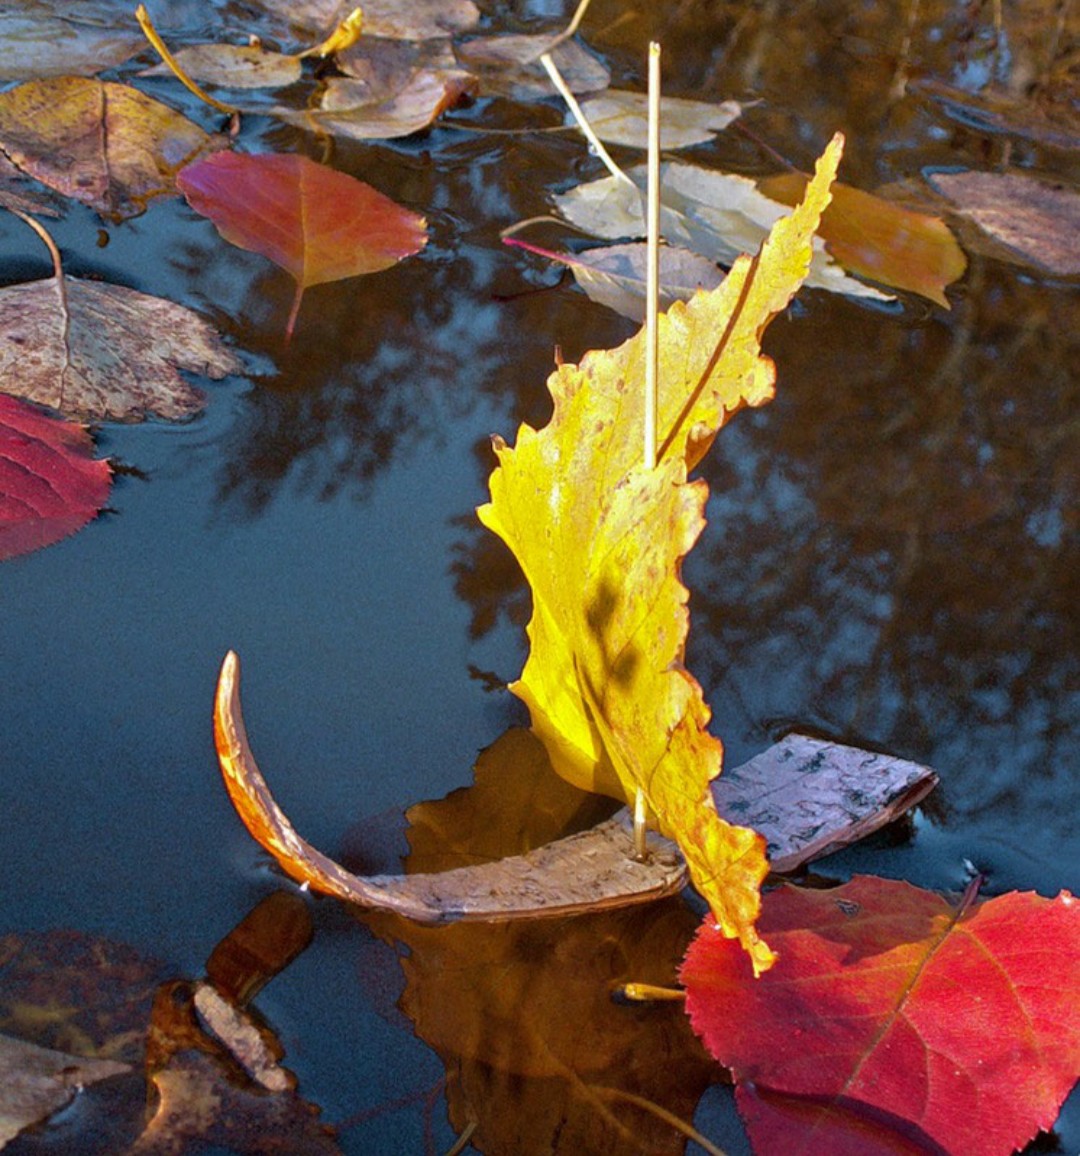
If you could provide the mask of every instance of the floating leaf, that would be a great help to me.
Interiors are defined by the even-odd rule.
[[[506,243],[540,255],[569,267],[577,282],[591,299],[640,324],[645,315],[647,245],[643,242],[615,245],[587,250],[577,254],[565,254],[543,249],[508,237]],[[722,282],[724,276],[713,262],[687,250],[666,246],[660,249],[660,308],[667,308],[677,300],[687,300],[699,289],[714,289]]]
[[[175,303],[120,286],[62,276],[0,288],[0,390],[49,407],[66,416],[90,420],[139,421],[150,415],[174,421],[191,416],[205,405],[205,397],[180,377],[179,368],[216,378],[241,371],[240,363],[223,345],[215,330],[194,312]]]
[[[706,924],[700,929],[681,970],[691,1022],[710,1050],[736,1076],[737,1100],[757,1151],[832,1156],[941,1152],[980,1156],[1009,1153],[1051,1126],[1080,1069],[1080,906],[1067,891],[1051,901],[1029,893],[1013,893],[958,909],[935,894],[898,882],[859,876],[843,887],[822,892],[786,887],[765,897],[760,926],[780,955],[770,973],[755,980],[745,958]]]
[[[176,49],[172,55],[187,75],[198,82],[236,89],[273,88],[290,86],[301,78],[302,66],[299,57],[270,51],[260,46],[219,44],[202,44]],[[140,73],[140,76],[173,76],[173,70],[165,63],[161,63]]]
[[[918,213],[849,186],[838,184],[833,191],[833,199],[821,222],[819,233],[831,255],[849,271],[890,287],[915,292],[949,309],[949,303],[943,289],[963,275],[968,260],[947,225],[938,217]],[[758,188],[767,198],[793,206],[802,197],[807,179],[802,173],[789,173],[758,180]]]
[[[580,366],[562,365],[549,380],[555,416],[540,432],[522,424],[514,449],[496,438],[497,467],[490,479],[491,502],[478,510],[479,519],[511,546],[533,591],[529,657],[520,680],[510,687],[530,708],[533,731],[545,742],[556,770],[576,785],[630,800],[643,790],[653,821],[680,845],[696,884],[727,935],[737,936],[763,969],[772,955],[752,929],[766,867],[761,836],[720,820],[708,788],[721,766],[721,745],[707,730],[710,713],[699,686],[683,666],[688,594],[680,579],[680,566],[704,525],[705,483],[685,480],[728,416],[743,405],[759,404],[771,398],[775,369],[760,353],[760,336],[771,317],[785,306],[810,268],[812,237],[838,164],[842,141],[831,143],[803,205],[779,223],[756,259],[740,258],[721,287],[661,314],[659,325],[659,463],[654,470],[642,465],[644,406],[644,332],[614,351],[587,353]]]
[[[744,107],[734,100],[715,104],[675,97],[662,97],[660,109],[660,145],[662,149],[677,149],[714,140],[717,131],[724,129],[742,113]],[[590,97],[582,102],[582,111],[597,136],[604,142],[645,149],[648,141],[648,101],[647,94],[615,89],[608,89],[598,95]]]
[[[30,176],[66,195],[91,206],[103,215],[119,219],[141,214],[152,197],[175,193],[175,176],[186,165],[223,144],[169,107],[128,86],[69,76],[49,80],[31,81],[0,94],[0,146],[9,159]]]
[[[48,415],[12,397],[0,394],[0,560],[39,549],[74,533],[92,520],[105,504],[111,484],[111,471],[106,461],[92,459],[93,441],[83,427]]]
[[[786,213],[784,206],[760,193],[751,179],[675,162],[661,165],[661,233],[669,244],[690,250],[720,264],[729,265],[740,253],[755,251],[775,222]],[[554,198],[558,209],[569,221],[592,235],[614,240],[645,236],[641,190],[612,176],[584,184]],[[815,252],[806,286],[877,301],[892,300],[889,296],[846,275],[827,255],[821,238],[814,240]],[[645,167],[629,169],[628,176],[644,188]]]
[[[287,271],[298,284],[285,335],[291,336],[305,287],[386,269],[427,244],[425,220],[353,177],[295,154],[245,155],[231,152],[218,154],[184,170],[177,182],[193,209],[212,220],[223,237],[234,244],[266,256]]]
[[[958,211],[1027,262],[1059,276],[1080,276],[1080,193],[1060,183],[1054,184],[1018,173],[958,172],[952,173],[938,172],[929,177],[930,183],[957,206]]]
[[[365,37],[371,37],[414,41],[443,38],[465,31],[478,22],[480,14],[473,0],[367,0],[362,6]],[[260,0],[261,7],[280,12],[288,18],[290,24],[303,26],[309,29],[323,29],[342,18],[351,5],[344,0]]]
[[[32,5],[22,4],[7,5],[0,13],[0,81],[38,80],[48,76],[67,75],[89,76],[122,63],[138,51],[144,42],[137,32],[117,29],[116,4],[80,0],[76,8],[66,0],[43,3],[39,0]]]
[[[457,64],[447,43],[419,44],[391,41],[375,41],[365,38],[337,61],[348,76],[327,79],[316,107],[301,109],[278,107],[269,111],[280,119],[312,131],[363,140],[399,138],[423,130],[466,95],[476,91],[476,79]]]
[[[0,1035],[0,1149],[25,1128],[42,1121],[72,1101],[83,1088],[108,1078],[131,1071],[129,1065],[110,1060],[86,1058],[43,1048],[7,1035]]]

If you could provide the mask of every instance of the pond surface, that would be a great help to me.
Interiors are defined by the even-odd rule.
[[[281,343],[293,283],[264,260],[231,247],[179,200],[159,200],[134,221],[109,226],[81,207],[50,226],[70,273],[119,282],[202,310],[245,358],[248,374],[206,385],[209,407],[190,425],[102,426],[98,447],[121,466],[107,514],[62,544],[0,565],[0,836],[7,866],[0,931],[70,928],[130,944],[179,975],[200,976],[213,945],[281,880],[239,823],[220,783],[209,720],[214,683],[226,649],[242,655],[248,732],[274,792],[300,833],[331,855],[340,852],[353,825],[467,785],[478,752],[525,715],[509,694],[490,691],[478,671],[513,679],[524,661],[527,599],[504,555],[472,518],[493,464],[487,438],[548,417],[545,383],[556,345],[568,361],[634,332],[541,261],[500,245],[501,228],[548,211],[550,194],[604,172],[575,134],[488,135],[483,128],[559,124],[561,108],[482,99],[431,131],[393,144],[336,144],[327,159],[429,218],[430,242],[422,254],[380,274],[308,290],[291,347]],[[683,572],[693,595],[688,665],[704,686],[732,766],[796,727],[933,765],[942,784],[905,831],[825,860],[815,869],[838,880],[860,870],[940,889],[962,889],[974,868],[988,876],[986,891],[1080,889],[1077,481],[1080,319],[1076,286],[976,252],[946,311],[913,297],[883,308],[809,291],[767,334],[780,379],[775,403],[737,417],[706,459],[710,525]],[[735,127],[685,156],[696,163],[755,175],[776,169],[757,139],[805,169],[837,128],[848,134],[842,179],[868,191],[901,181],[918,190],[927,167],[1021,167],[1076,181],[1080,152],[988,128],[913,83],[933,78],[975,97],[986,79],[1007,86],[1039,71],[1048,43],[1030,13],[994,51],[991,19],[930,3],[909,26],[909,5],[690,3],[640,8],[596,0],[581,31],[621,87],[640,87],[647,39],[663,41],[667,94],[760,101]],[[491,1103],[489,1151],[587,1151],[587,1129],[574,1147],[546,1148],[563,1092],[496,1041],[508,1026],[497,993],[467,971],[481,949],[413,942],[412,1005],[437,1052],[393,1006],[404,981],[394,954],[333,902],[314,900],[315,942],[257,998],[308,1098],[336,1125],[343,1153],[446,1151],[454,1141],[443,1092]],[[558,978],[580,966],[604,997],[612,976],[670,971],[695,920],[665,906],[612,923],[577,962],[558,935],[531,931],[510,949],[520,1017],[576,1027]],[[12,217],[0,230],[0,279],[9,284],[50,272],[38,241]],[[438,1002],[457,999],[438,969],[459,974],[462,1006],[476,1004],[475,1050],[444,1065],[451,1028],[432,1024]],[[728,1088],[713,1087],[697,1109],[696,1126],[731,1154],[748,1151]],[[324,143],[266,118],[245,117],[236,147],[321,154]],[[482,21],[489,31],[553,29],[570,15],[559,4],[492,5]],[[177,38],[241,40],[258,18],[230,3],[177,27]],[[1074,1095],[1042,1152],[1080,1152],[1080,1104]],[[212,129],[221,124],[167,80],[139,82]],[[912,81],[906,97],[889,100],[907,35]],[[72,1151],[71,1141],[44,1136],[11,1151]],[[630,945],[653,938],[674,945],[639,962]],[[555,977],[521,971],[527,959],[556,960]],[[696,1055],[686,1085],[705,1087]]]

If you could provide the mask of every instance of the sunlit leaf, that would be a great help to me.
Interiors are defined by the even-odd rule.
[[[943,289],[963,275],[968,261],[953,234],[941,218],[918,213],[849,186],[838,184],[818,230],[830,254],[848,270],[889,287],[916,292],[948,309],[950,305]],[[791,206],[802,197],[807,178],[801,173],[789,173],[758,180],[758,187],[765,196]]]
[[[50,416],[16,399],[0,393],[0,560],[39,549],[72,534],[93,519],[106,502],[111,483],[111,471],[107,462],[92,459],[93,442],[85,428]]]
[[[360,140],[391,139],[410,135],[431,126],[444,111],[455,106],[463,97],[476,91],[476,78],[458,66],[447,43],[439,42],[420,44],[364,38],[338,60],[338,66],[349,75],[327,79],[314,107],[302,109],[277,107],[269,111],[278,118],[309,130]]]
[[[680,565],[704,526],[705,483],[687,483],[687,476],[731,412],[771,398],[775,368],[760,353],[760,336],[771,317],[784,308],[810,268],[811,240],[839,160],[841,143],[835,140],[822,160],[806,204],[778,224],[758,257],[739,259],[721,288],[676,305],[659,319],[659,463],[654,470],[642,464],[645,336],[642,332],[615,351],[587,353],[580,366],[563,364],[549,380],[555,416],[540,432],[522,424],[514,449],[496,439],[498,466],[490,480],[491,502],[478,511],[481,521],[510,545],[531,587],[534,611],[529,627],[530,654],[521,678],[510,688],[529,706],[533,729],[547,746],[555,769],[578,786],[631,800],[643,790],[654,822],[681,846],[694,880],[727,935],[737,936],[762,968],[772,957],[753,929],[766,867],[762,837],[719,819],[708,786],[721,764],[721,745],[707,730],[710,713],[699,686],[682,664],[689,619]]]
[[[574,254],[554,252],[508,237],[506,243],[540,255],[569,267],[576,281],[591,299],[639,323],[644,320],[647,277],[647,245],[641,242],[594,248]],[[665,245],[660,250],[659,300],[661,308],[667,308],[677,300],[687,300],[699,289],[715,289],[723,279],[723,275],[713,262],[687,250]]]
[[[660,107],[660,146],[664,149],[683,148],[713,140],[717,132],[725,128],[743,112],[743,106],[734,100],[716,104],[676,97],[662,97]],[[587,120],[598,137],[605,142],[643,149],[647,147],[648,113],[647,94],[615,89],[608,89],[581,102],[581,106]]]
[[[205,397],[182,378],[180,368],[218,379],[242,368],[209,323],[184,306],[121,286],[63,276],[0,288],[0,390],[52,408],[63,415],[89,420],[141,421],[149,415],[176,421],[190,416],[205,405]]]
[[[741,252],[752,252],[761,244],[771,227],[788,209],[760,193],[750,178],[673,162],[661,166],[661,232],[669,244],[690,250],[720,264],[729,265]],[[554,198],[558,209],[567,220],[595,236],[617,241],[646,235],[640,190],[613,176],[582,184]],[[850,277],[828,255],[820,237],[814,243],[815,253],[806,285],[869,300],[892,300],[887,295]],[[645,167],[628,169],[628,175],[644,188]]]
[[[691,1022],[712,1052],[736,1076],[737,1100],[757,1151],[833,1156],[939,1152],[1005,1156],[1051,1126],[1080,1069],[1080,904],[1066,891],[1053,900],[1015,892],[959,909],[935,894],[897,882],[859,876],[843,887],[823,892],[786,887],[765,897],[760,926],[780,955],[776,967],[756,980],[745,958],[707,924],[700,929],[681,970]]]
[[[357,179],[297,154],[254,154],[220,153],[184,170],[177,183],[194,210],[210,218],[226,241],[264,255],[287,271],[296,281],[297,291],[285,334],[292,334],[303,291],[309,286],[386,269],[423,248],[427,241],[425,220]]]
[[[141,214],[152,197],[175,193],[175,177],[181,168],[224,144],[175,111],[127,85],[67,76],[54,79],[28,82],[0,94],[0,146],[9,159],[29,175],[69,197],[88,204],[102,214],[119,219]]]
[[[1080,191],[1060,183],[1052,184],[1022,173],[958,172],[939,172],[929,177],[930,183],[956,205],[958,211],[1026,262],[1060,276],[1080,276]]]

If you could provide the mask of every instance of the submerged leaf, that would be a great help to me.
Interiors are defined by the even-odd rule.
[[[700,929],[681,970],[691,1022],[710,1050],[735,1075],[738,1103],[756,1150],[822,1156],[940,1152],[1006,1156],[1053,1122],[1080,1069],[1080,905],[1067,891],[1052,900],[1015,892],[958,910],[938,895],[898,882],[860,876],[840,888],[823,891],[786,887],[765,897],[760,925],[781,958],[765,977],[754,978],[743,956],[706,925]]]
[[[661,233],[669,244],[685,248],[727,266],[741,253],[754,251],[763,242],[773,224],[784,215],[786,207],[760,193],[752,179],[674,162],[661,166]],[[558,209],[569,221],[592,235],[613,240],[645,236],[641,190],[613,176],[583,184],[554,198]],[[806,285],[854,297],[882,301],[893,298],[846,275],[826,252],[821,238],[814,241],[814,257]],[[628,171],[628,175],[643,188],[646,168],[639,166]]]
[[[0,148],[21,170],[62,193],[91,206],[101,214],[119,219],[143,213],[150,198],[175,193],[175,177],[181,168],[224,144],[175,111],[133,88],[115,83],[70,76],[29,82],[0,94]]]
[[[191,416],[203,407],[206,398],[180,376],[179,368],[217,379],[241,369],[239,361],[225,348],[215,330],[197,314],[181,305],[118,285],[90,282],[63,276],[0,288],[0,390],[52,408],[63,415],[89,420],[141,421],[150,415],[174,421]]]
[[[660,148],[677,149],[714,140],[716,132],[725,128],[743,113],[743,106],[733,100],[715,104],[675,97],[662,97],[660,107]],[[590,126],[603,142],[646,149],[648,138],[648,99],[647,94],[615,89],[608,89],[598,95],[590,97],[582,102],[582,110]]]
[[[106,502],[111,484],[111,469],[106,461],[92,459],[93,441],[83,427],[47,415],[12,397],[0,394],[0,560],[42,548],[74,533],[93,519]]]
[[[950,305],[943,289],[963,275],[968,261],[951,231],[940,217],[918,213],[858,189],[838,183],[833,189],[833,200],[822,219],[819,233],[833,257],[849,271],[894,288],[916,292],[948,309]],[[803,195],[807,178],[801,173],[789,173],[758,180],[758,189],[771,199],[793,206]]]
[[[606,88],[610,81],[610,73],[605,64],[574,40],[562,39],[562,33],[534,35],[518,34],[474,38],[456,46],[458,59],[479,75],[482,94],[504,96],[519,101],[538,100],[555,94],[554,88],[539,58],[548,52],[567,86],[574,93],[596,92]]]
[[[957,206],[958,211],[1027,262],[1059,276],[1080,276],[1080,192],[1060,183],[1052,184],[1021,173],[943,172],[931,175],[930,183]]]
[[[303,290],[309,286],[386,269],[423,248],[427,241],[425,220],[357,179],[297,154],[249,154],[221,153],[184,170],[177,182],[193,209],[212,220],[223,237],[234,245],[262,254],[286,270],[297,282],[297,292],[286,332],[291,335]]]
[[[659,319],[658,466],[642,465],[645,336],[642,332],[615,351],[587,353],[580,366],[562,365],[549,380],[555,415],[541,431],[522,424],[514,449],[496,439],[498,466],[490,478],[491,502],[478,510],[479,519],[511,547],[531,585],[534,611],[529,626],[530,654],[521,678],[510,688],[529,706],[533,729],[546,744],[556,770],[576,785],[630,800],[642,789],[653,821],[680,844],[692,876],[726,934],[738,937],[761,969],[770,965],[771,954],[752,929],[767,868],[761,836],[720,820],[708,788],[721,766],[721,745],[707,730],[710,713],[698,684],[683,666],[688,594],[679,577],[682,562],[704,525],[705,483],[687,483],[687,476],[730,414],[745,405],[761,404],[772,396],[774,366],[760,354],[761,332],[799,287],[811,263],[811,241],[839,161],[840,140],[829,146],[803,206],[779,222],[757,258],[740,258],[720,288],[676,305]]]

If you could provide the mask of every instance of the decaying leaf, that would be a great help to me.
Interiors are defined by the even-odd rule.
[[[417,41],[448,37],[467,30],[477,23],[480,13],[473,0],[368,0],[362,5],[364,36]],[[313,30],[322,30],[340,21],[352,6],[351,0],[260,0],[260,7],[286,15],[289,22]]]
[[[499,95],[520,101],[537,100],[554,95],[554,86],[540,62],[540,57],[549,52],[568,88],[575,93],[596,92],[606,88],[610,81],[610,73],[605,64],[574,40],[567,40],[559,33],[536,35],[517,34],[474,38],[456,46],[457,58],[480,78],[481,91],[486,95]]]
[[[719,1061],[733,1071],[739,1104],[756,1151],[828,1156],[939,1152],[1005,1156],[1051,1126],[1080,1069],[1080,904],[1066,891],[1053,900],[1016,892],[958,908],[937,895],[900,882],[858,876],[843,887],[824,891],[785,887],[765,897],[760,927],[779,951],[779,962],[766,976],[755,979],[744,957],[705,924],[688,951],[681,974],[692,1024]]]
[[[184,166],[224,144],[169,107],[126,85],[84,78],[67,76],[28,82],[0,94],[0,145],[10,160],[29,175],[69,197],[90,205],[103,215],[119,220],[142,213],[151,198],[175,193],[175,176]]]
[[[660,148],[667,150],[687,147],[713,140],[717,132],[725,128],[743,112],[743,106],[734,100],[715,104],[675,97],[662,97],[660,111]],[[647,148],[648,110],[647,94],[617,89],[608,89],[581,102],[581,107],[586,119],[598,137],[606,143],[642,148]],[[573,120],[568,113],[568,123]]]
[[[178,48],[172,54],[187,75],[201,83],[237,89],[277,88],[291,85],[302,77],[302,64],[297,56],[270,51],[260,46],[211,43]],[[172,69],[163,62],[140,73],[141,76],[173,76]]]
[[[945,288],[963,275],[968,261],[951,231],[941,218],[909,210],[872,194],[839,183],[833,189],[833,199],[823,217],[819,232],[830,254],[849,271],[890,287],[915,292],[949,309]],[[796,204],[805,190],[806,177],[800,173],[789,173],[758,180],[758,190],[771,199],[790,206]]]
[[[687,475],[735,409],[765,402],[772,396],[775,367],[759,353],[762,331],[803,282],[811,263],[811,239],[829,195],[842,145],[838,138],[828,147],[802,206],[778,223],[757,258],[739,258],[721,288],[676,305],[659,319],[658,465],[642,465],[645,336],[642,332],[615,351],[587,353],[580,366],[562,365],[549,380],[555,416],[540,432],[522,424],[514,449],[496,439],[498,466],[490,478],[491,502],[478,510],[479,519],[511,546],[533,591],[529,657],[520,679],[510,687],[529,707],[533,729],[547,745],[555,770],[578,786],[630,800],[643,791],[653,823],[680,844],[694,881],[726,935],[737,936],[763,970],[772,956],[753,931],[761,882],[767,871],[763,840],[754,831],[728,825],[717,815],[708,785],[720,770],[721,745],[707,730],[710,713],[699,686],[682,664],[689,617],[680,566],[704,525],[705,483],[687,483]]]
[[[117,7],[108,1],[80,0],[76,9],[66,0],[36,0],[35,4],[13,4],[0,11],[0,81],[37,80],[48,76],[71,75],[89,76],[122,63],[138,51],[143,42],[135,28],[117,28]]]
[[[928,178],[933,186],[956,205],[957,210],[1026,262],[1060,276],[1080,276],[1080,192],[1059,183],[1053,184],[1022,173],[969,172],[934,173]]]
[[[44,1120],[71,1101],[80,1089],[116,1075],[131,1071],[130,1065],[110,1060],[92,1059],[46,1049],[6,1035],[0,1035],[0,1148],[25,1128]]]
[[[248,155],[229,152],[215,155],[184,170],[176,182],[194,210],[211,219],[225,240],[264,255],[287,271],[298,285],[285,336],[291,336],[305,287],[386,269],[423,248],[427,239],[425,221],[359,180],[297,154]]]
[[[388,40],[378,41],[365,37],[339,59],[339,67],[349,75],[327,79],[315,107],[302,109],[277,107],[270,111],[279,119],[313,131],[361,140],[390,139],[410,135],[431,126],[441,114],[477,90],[476,78],[457,64],[447,42],[437,41],[421,44]]]
[[[36,550],[70,535],[92,520],[106,503],[111,483],[111,471],[108,462],[92,458],[93,440],[83,427],[52,417],[19,400],[0,394],[0,560]]]
[[[505,242],[568,266],[575,279],[590,299],[640,323],[644,320],[647,277],[647,246],[643,241],[595,248],[575,254],[553,252],[508,237]],[[713,262],[687,250],[665,245],[660,251],[660,308],[668,308],[677,300],[688,300],[698,289],[714,289],[722,282],[724,276]]]
[[[787,211],[785,206],[761,194],[751,179],[682,163],[673,162],[661,165],[661,233],[669,244],[690,250],[726,267],[741,253],[756,251],[771,227]],[[640,188],[611,176],[586,183],[555,197],[557,208],[567,220],[594,236],[615,240],[645,236],[641,190],[646,176],[644,165],[627,171]],[[892,300],[889,296],[848,276],[828,257],[822,239],[817,238],[807,286],[872,300]]]
[[[56,277],[0,288],[0,389],[81,420],[143,421],[148,415],[176,421],[191,416],[205,405],[205,397],[182,378],[180,368],[216,379],[241,370],[241,365],[208,323],[184,306],[121,286]]]

